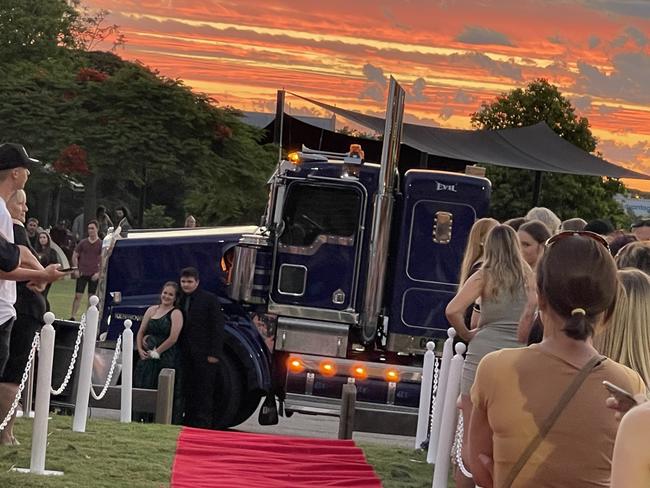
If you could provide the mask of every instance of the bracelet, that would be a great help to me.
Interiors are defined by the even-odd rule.
[[[473,312],[480,314],[481,313],[480,306],[476,304],[473,307]]]

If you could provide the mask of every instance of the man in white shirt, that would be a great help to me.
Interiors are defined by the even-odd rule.
[[[16,280],[32,281],[37,288],[40,283],[53,281],[65,275],[57,270],[59,264],[44,270],[36,259],[32,259],[29,252],[21,252],[21,267],[11,272],[0,272],[0,376],[2,375],[9,353],[9,346],[11,331],[16,314],[14,307],[16,299]],[[29,168],[39,162],[29,157],[23,146],[16,144],[6,143],[0,145],[0,235],[11,244],[14,240],[12,219],[5,204],[17,190],[24,188],[30,173]]]

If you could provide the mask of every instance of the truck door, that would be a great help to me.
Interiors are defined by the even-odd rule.
[[[365,189],[360,185],[349,182],[344,184],[336,183],[294,181],[288,186],[283,212],[283,229],[278,241],[274,271],[274,281],[271,296],[274,303],[335,310],[347,310],[355,307],[359,260],[360,244],[362,237],[361,223],[366,199]]]

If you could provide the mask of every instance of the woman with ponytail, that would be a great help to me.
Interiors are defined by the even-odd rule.
[[[539,310],[544,327],[542,343],[519,349],[506,349],[486,355],[479,365],[471,394],[473,409],[469,435],[470,467],[476,484],[484,488],[535,487],[564,486],[574,488],[608,487],[612,455],[617,426],[616,420],[604,405],[608,393],[601,383],[606,380],[634,394],[645,393],[644,382],[636,372],[600,355],[591,343],[594,330],[604,322],[614,307],[618,284],[615,264],[604,239],[596,234],[584,232],[563,232],[547,240],[547,249],[538,266],[536,280]]]

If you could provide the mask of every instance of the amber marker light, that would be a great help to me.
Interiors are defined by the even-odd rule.
[[[352,376],[357,379],[362,380],[366,379],[368,377],[368,373],[366,368],[364,366],[360,365],[356,365],[352,367]]]
[[[302,360],[298,358],[294,357],[291,357],[288,362],[288,369],[293,373],[297,374],[302,372],[305,370],[305,366]]]
[[[399,373],[397,370],[393,369],[389,369],[385,371],[385,377],[386,381],[391,382],[398,382],[399,380]]]
[[[287,158],[290,163],[296,166],[300,165],[302,161],[301,160],[300,153],[296,152],[292,152],[288,154]]]
[[[319,370],[322,376],[334,376],[336,373],[336,367],[334,363],[330,361],[322,361],[319,366]]]

